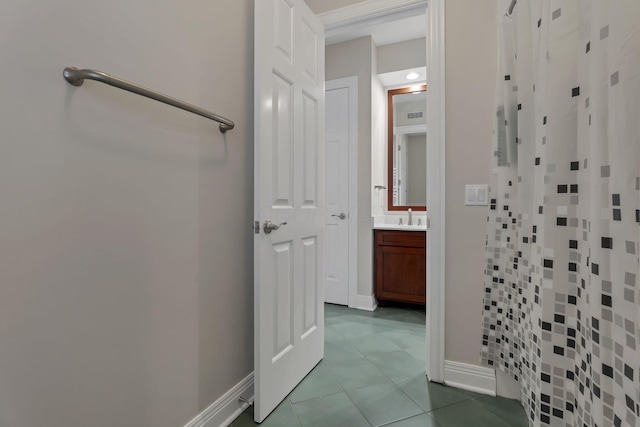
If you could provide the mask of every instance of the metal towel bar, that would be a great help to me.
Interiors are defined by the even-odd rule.
[[[71,85],[80,86],[83,84],[85,79],[95,80],[145,97],[153,99],[158,101],[212,120],[220,123],[219,128],[222,133],[234,128],[234,122],[196,106],[143,87],[100,71],[91,69],[78,69],[74,67],[66,67],[63,72],[63,76]]]

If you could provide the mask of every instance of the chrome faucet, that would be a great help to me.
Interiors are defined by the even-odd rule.
[[[412,210],[410,207],[408,210],[408,224],[406,225],[410,226],[413,225],[412,222]]]

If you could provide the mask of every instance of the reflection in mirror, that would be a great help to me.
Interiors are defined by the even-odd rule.
[[[426,85],[416,87],[388,90],[388,210],[406,210],[410,208],[417,211],[426,210]]]

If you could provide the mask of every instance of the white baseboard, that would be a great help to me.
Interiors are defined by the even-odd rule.
[[[349,301],[349,307],[367,311],[374,311],[377,307],[377,302],[373,295],[368,296],[362,295],[357,295],[354,302]]]
[[[246,377],[188,423],[184,427],[226,427],[238,417],[249,405],[249,403],[243,403],[238,399],[242,397],[249,402],[253,402],[254,396],[254,374],[253,372]]]
[[[444,381],[446,385],[487,395],[496,396],[496,375],[494,369],[480,366],[445,360],[445,366]]]

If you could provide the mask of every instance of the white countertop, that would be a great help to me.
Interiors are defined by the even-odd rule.
[[[426,231],[426,224],[418,225],[404,225],[384,223],[373,224],[373,229],[389,230],[406,231]]]

